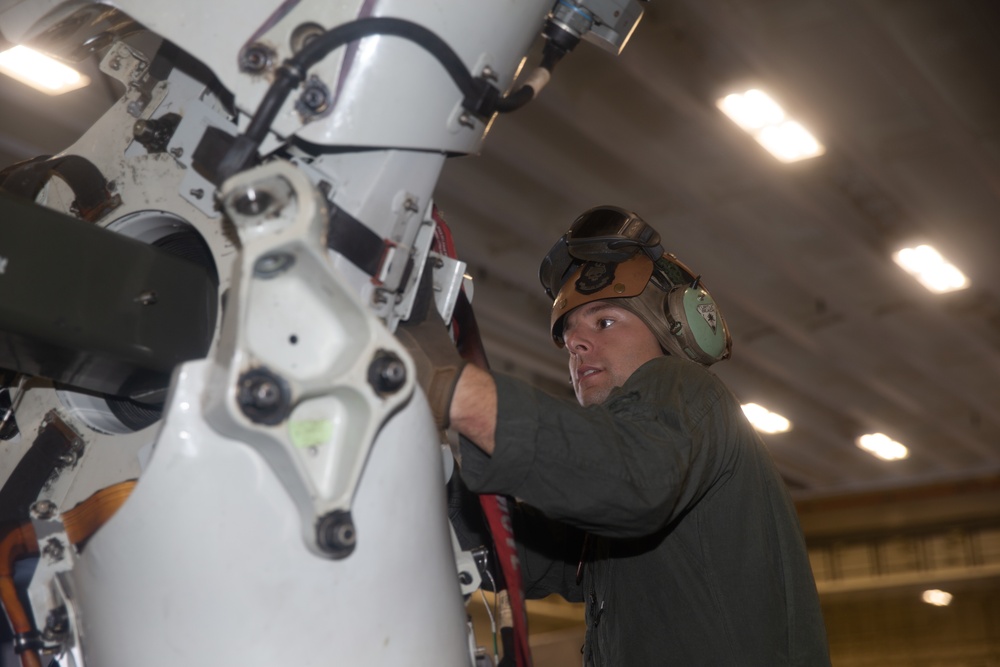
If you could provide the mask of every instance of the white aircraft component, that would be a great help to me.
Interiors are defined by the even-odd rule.
[[[531,44],[543,29],[620,49],[641,14],[637,0],[342,0],[334,3],[311,0],[175,0],[169,6],[144,0],[0,0],[0,30],[9,42],[39,42],[67,53],[90,47],[104,52],[100,68],[126,86],[122,98],[65,154],[84,157],[106,180],[116,202],[95,224],[152,244],[176,232],[196,232],[218,274],[220,322],[206,358],[178,366],[160,419],[129,421],[111,407],[112,399],[34,378],[19,383],[11,413],[21,433],[0,449],[0,490],[42,438],[69,448],[31,504],[30,520],[41,556],[27,591],[38,636],[18,636],[18,648],[58,656],[64,667],[285,664],[456,667],[479,666],[462,599],[480,583],[472,556],[458,551],[446,515],[440,441],[408,356],[390,332],[411,314],[425,266],[431,257],[436,305],[447,321],[459,297],[466,265],[434,252],[433,190],[446,155],[476,152],[495,114],[473,111],[444,59],[503,92],[510,87]],[[288,63],[310,42],[377,18],[403,19],[386,34],[358,35],[318,59],[276,111],[258,146],[263,165],[239,170],[217,188],[211,159],[233,154],[206,141],[206,136],[245,138]],[[81,547],[75,508],[110,488],[128,499]],[[54,178],[38,195],[37,202],[64,213],[74,211],[74,191]],[[420,31],[432,33],[452,56],[430,56],[428,42]],[[192,68],[184,54],[208,68],[216,82]],[[138,26],[149,32],[134,38],[121,33]]]

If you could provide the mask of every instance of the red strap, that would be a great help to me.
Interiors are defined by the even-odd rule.
[[[510,602],[513,620],[514,646],[514,659],[517,667],[532,667],[532,662],[528,641],[527,620],[521,571],[507,498],[503,496],[484,494],[479,496],[480,503],[491,533]],[[484,368],[488,367],[478,334],[478,329],[470,307],[463,294],[456,306],[456,321],[460,311],[464,311],[465,319],[459,332],[459,348],[476,348],[471,351],[467,349],[462,356],[468,355],[476,363]],[[436,204],[432,210],[432,218],[436,223],[432,249],[439,253],[452,258],[457,256],[451,232]],[[476,339],[470,343],[469,338]]]
[[[484,494],[479,496],[481,505],[493,538],[499,564],[505,580],[512,609],[515,650],[515,659],[517,667],[531,667],[532,663],[528,640],[527,621],[520,564],[517,552],[507,498],[503,496]]]

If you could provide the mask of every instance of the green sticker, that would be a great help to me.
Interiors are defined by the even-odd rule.
[[[305,421],[298,421],[290,423],[289,429],[292,442],[297,448],[304,448],[324,444],[332,438],[333,432],[333,424],[328,420],[309,420]]]

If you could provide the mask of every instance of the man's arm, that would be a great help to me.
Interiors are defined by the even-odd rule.
[[[465,366],[458,380],[450,406],[450,427],[463,435],[488,455],[494,452],[497,421],[497,392],[495,383],[490,373],[476,366],[470,364]]]

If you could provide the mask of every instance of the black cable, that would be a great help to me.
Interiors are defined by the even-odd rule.
[[[550,75],[558,63],[580,40],[570,41],[566,39],[557,39],[551,35],[551,31],[547,30],[547,39],[543,50],[541,63],[537,69],[545,69]],[[534,99],[540,90],[529,84],[525,84],[497,102],[495,110],[500,113],[507,113],[519,109]],[[544,86],[544,81],[539,83]]]
[[[286,98],[305,78],[306,72],[314,65],[341,46],[371,35],[389,35],[404,38],[419,44],[439,61],[454,81],[465,98],[476,97],[479,93],[476,82],[454,50],[436,34],[424,27],[406,20],[389,17],[368,17],[335,27],[309,42],[298,54],[287,60],[277,71],[275,79],[254,115],[244,135],[258,146],[264,139]]]
[[[486,118],[496,112],[508,112],[520,108],[533,99],[537,92],[528,84],[504,98],[500,97],[500,92],[485,79],[473,77],[455,51],[442,39],[429,29],[407,20],[390,17],[368,17],[337,26],[308,42],[301,51],[283,63],[275,73],[275,78],[254,114],[245,132],[237,137],[219,164],[218,171],[221,181],[248,166],[265,138],[289,94],[304,80],[309,69],[339,47],[372,35],[387,35],[399,37],[415,42],[437,59],[458,87],[463,96],[463,108]],[[567,50],[547,49],[541,66],[550,71]]]

